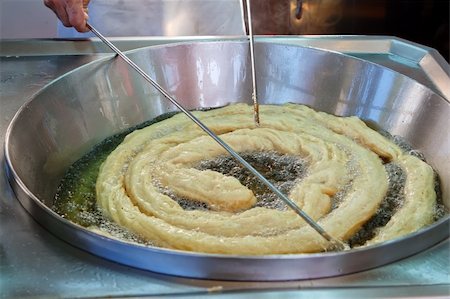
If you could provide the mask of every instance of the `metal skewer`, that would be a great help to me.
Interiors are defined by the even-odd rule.
[[[190,112],[180,104],[159,84],[155,81],[121,51],[91,25],[87,22],[87,27],[109,47],[118,55],[130,66],[135,70],[147,81],[196,124],[211,137],[232,156],[259,179],[264,184],[310,225],[315,230],[324,238],[332,244],[334,249],[344,249],[344,244],[338,240],[329,235],[326,231],[304,212],[290,199],[280,191],[261,174],[237,153],[226,143]]]
[[[246,2],[247,16],[247,20],[249,36],[250,50],[251,65],[252,81],[252,97],[254,112],[254,118],[255,124],[258,128],[260,124],[259,113],[259,105],[257,97],[257,92],[256,71],[255,64],[254,45],[254,41],[252,25],[251,9],[250,4],[250,0],[240,0]],[[245,24],[244,16],[244,12],[242,12],[243,24]],[[243,11],[243,5],[241,1],[241,8]]]

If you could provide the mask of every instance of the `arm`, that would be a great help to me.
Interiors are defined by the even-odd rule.
[[[73,27],[79,32],[86,32],[90,30],[86,26],[86,22],[88,18],[87,11],[87,6],[90,0],[44,0],[44,4],[51,9],[52,9],[57,16],[66,27]]]

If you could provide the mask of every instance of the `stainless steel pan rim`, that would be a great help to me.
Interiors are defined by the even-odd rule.
[[[352,250],[345,252],[330,252],[326,253],[253,256],[206,254],[154,247],[124,242],[93,233],[87,229],[62,218],[35,198],[23,196],[22,190],[17,190],[16,180],[10,176],[10,181],[20,202],[35,219],[48,230],[60,238],[76,247],[108,260],[141,269],[164,274],[186,277],[204,279],[247,281],[276,281],[317,278],[348,274],[367,270],[393,262],[409,256],[426,249],[449,236],[444,233],[450,227],[450,217],[447,217],[424,229],[407,236],[380,244]],[[235,266],[239,266],[239,271],[232,270]],[[424,235],[428,240],[423,244]],[[374,254],[379,257],[372,260]],[[38,205],[38,212],[34,209]],[[362,260],[367,263],[361,265]]]
[[[352,250],[345,252],[334,252],[310,254],[300,254],[257,256],[251,256],[207,254],[181,251],[127,243],[96,234],[63,218],[53,211],[30,190],[17,173],[12,158],[11,135],[22,113],[49,88],[58,83],[62,78],[68,78],[81,70],[110,61],[112,57],[105,57],[74,70],[51,82],[24,104],[15,115],[7,130],[5,141],[5,153],[8,178],[20,202],[35,219],[54,234],[77,247],[107,259],[135,267],[166,274],[198,278],[234,280],[286,280],[312,278],[340,275],[369,269],[395,261],[423,250],[448,237],[448,230],[450,223],[450,216],[446,216],[430,226],[405,237],[380,244]],[[181,43],[168,46],[154,46],[149,48],[165,49],[193,43]],[[390,254],[375,259],[367,258],[375,253],[379,256],[382,251]],[[129,55],[138,54],[145,49],[129,51]],[[239,264],[246,265],[238,268],[238,272],[232,268]],[[194,44],[211,44],[211,42],[198,42]],[[329,52],[315,49],[309,49],[314,51]],[[281,45],[288,48],[297,46]],[[344,56],[343,54],[333,53],[333,55]],[[347,57],[348,59],[359,60],[359,59]],[[427,238],[426,242],[419,241]]]

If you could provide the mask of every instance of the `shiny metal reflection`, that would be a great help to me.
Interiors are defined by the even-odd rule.
[[[251,70],[252,80],[252,96],[254,115],[254,119],[256,126],[260,126],[259,108],[257,88],[255,59],[254,48],[253,23],[252,20],[251,7],[250,0],[240,0],[246,2],[247,14],[247,18],[248,34],[250,49]],[[243,18],[243,22],[245,25],[245,21]],[[329,241],[328,237],[324,237]],[[244,13],[243,16],[244,19]]]
[[[194,253],[130,244],[100,236],[62,218],[50,209],[58,183],[68,166],[104,138],[167,112],[175,111],[176,107],[169,103],[121,60],[106,58],[86,65],[67,74],[45,87],[20,109],[9,126],[5,141],[5,154],[9,180],[20,202],[38,222],[59,237],[76,246],[104,258],[135,267],[167,274],[199,278],[238,280],[289,280],[341,275],[380,266],[419,252],[448,237],[450,220],[449,216],[416,233],[378,245],[344,252],[271,256],[232,256]],[[279,104],[290,102],[306,104],[316,109],[339,115],[356,115],[369,122],[377,124],[379,128],[400,136],[424,154],[441,177],[443,203],[450,208],[450,140],[448,136],[448,121],[450,117],[450,103],[426,87],[405,76],[375,64],[332,52],[296,46],[256,42],[256,60],[258,64],[259,100],[263,103]],[[188,109],[221,106],[237,102],[251,103],[250,62],[248,58],[248,42],[204,42],[176,44],[144,48],[126,53],[129,57]]]
[[[326,240],[331,243],[330,250],[345,250],[345,245],[339,240],[334,238],[329,234],[315,221],[299,207],[297,204],[284,194],[243,158],[188,110],[186,109],[165,90],[147,74],[91,25],[87,22],[87,27],[117,54],[131,67],[135,70],[149,83],[159,91],[162,95],[179,109],[229,153],[232,156],[253,174],[258,179],[280,198],[289,207]],[[254,92],[252,98],[254,102],[255,116],[255,122],[259,127],[259,110],[255,92],[257,87],[253,84],[253,90]],[[255,78],[254,67],[254,58],[252,54],[252,77]],[[251,35],[251,50],[253,47],[253,38]]]

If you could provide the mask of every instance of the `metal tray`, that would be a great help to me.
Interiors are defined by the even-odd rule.
[[[251,289],[265,287],[263,286],[270,287],[280,287],[280,284],[274,285],[263,284],[259,284],[257,285],[248,283],[243,285],[241,284],[235,285],[237,284],[233,284],[222,282],[221,281],[220,285],[224,285],[226,289]],[[366,281],[366,283],[362,282],[365,280],[359,280],[359,284],[358,281],[358,277],[361,277],[361,275],[358,276],[356,273],[356,276],[349,276],[347,277],[352,277],[351,279],[355,282],[353,283],[349,283],[349,281],[340,279],[335,281],[337,283],[339,280],[341,284],[342,282],[347,281],[344,285],[351,286],[359,286],[364,285],[368,288],[370,288],[370,285],[377,285],[377,283]],[[184,289],[188,289],[187,292],[191,291],[194,292],[203,291],[207,291],[206,287],[204,288],[200,287],[200,290],[196,288],[187,287],[187,285],[192,285],[194,284],[185,281],[184,284],[182,283],[185,287]],[[328,283],[324,282],[326,283],[323,284],[317,281],[318,282],[312,282],[311,286],[320,286],[318,285],[324,286],[328,286],[328,287],[332,286],[336,286],[336,284],[332,282],[334,281],[333,280],[326,280],[330,282]],[[446,252],[445,249],[448,245],[444,245],[444,247],[440,246],[438,250],[438,252]],[[353,39],[351,37],[347,42],[348,47],[351,48],[351,45],[355,46],[355,43],[352,44],[351,40]],[[291,283],[287,284],[283,285],[288,288],[294,286],[299,285],[296,283],[293,284]],[[174,287],[176,288],[181,286],[173,281],[169,284]],[[408,280],[409,279],[405,279],[401,280],[402,279],[398,280],[398,283],[402,283],[399,281],[404,281],[404,283],[408,284]],[[111,291],[104,291],[98,293],[102,294],[111,294]],[[436,280],[433,280],[438,283],[446,280],[441,278]],[[205,283],[200,285],[206,286],[210,285],[209,286],[217,284],[218,283],[207,284],[209,283]],[[75,59],[83,62],[81,61],[86,61],[83,57],[79,57]],[[145,291],[142,291],[142,286],[137,293],[144,294],[145,294]],[[130,291],[129,292],[125,292],[125,293],[130,294],[136,294],[136,292]],[[2,80],[2,82],[3,86],[2,87],[6,85],[7,87],[7,82]],[[158,289],[158,286],[153,285],[150,287],[154,287],[158,290],[160,290],[160,286]],[[129,277],[125,279],[129,284],[131,279]],[[49,58],[49,62],[54,59],[54,55],[52,55],[50,60]],[[58,58],[63,61],[67,58],[63,57]],[[147,293],[151,293],[155,294],[155,293],[148,289]],[[309,39],[306,38],[302,38],[305,42]],[[290,40],[292,41],[290,42],[295,42],[295,38],[294,38]],[[328,41],[328,45],[332,45],[333,43]],[[369,271],[368,274],[371,273],[377,273],[377,271],[373,272]],[[14,59],[14,57],[11,57],[7,59],[15,60]],[[19,61],[21,57],[20,57],[15,58],[15,59]],[[29,90],[32,86],[27,85],[26,87],[30,87],[28,88]],[[446,260],[444,257],[444,259],[440,259],[441,262]],[[28,64],[32,64],[32,61],[28,61]],[[301,285],[305,286],[309,284],[308,282],[306,285],[302,283]],[[15,95],[11,95],[9,98],[13,98],[14,96]],[[165,278],[163,279],[171,281],[170,280],[169,278]],[[173,291],[166,291],[167,293],[171,293]],[[12,101],[9,106],[4,106],[7,107],[11,107],[11,106]],[[424,288],[429,291],[430,291],[430,288]],[[409,67],[404,67],[405,71]],[[139,43],[143,41],[138,41],[135,43]],[[136,274],[136,273],[133,275],[143,275],[141,274]],[[379,54],[382,55],[378,57],[380,57],[384,55],[385,54]],[[431,78],[434,76],[429,76],[431,77],[427,77],[427,78]],[[388,268],[387,266],[386,271],[388,271],[389,267]],[[325,37],[324,41],[328,40]],[[37,53],[42,56],[42,53]],[[430,86],[431,89],[434,86]],[[7,95],[6,99],[8,99],[8,95]],[[4,197],[4,194],[2,194],[2,197]],[[106,266],[110,268],[112,267],[110,266]],[[53,286],[49,286],[53,288],[55,287]],[[1,98],[4,100],[6,98]],[[118,275],[116,271],[116,276]],[[114,290],[112,291],[118,291],[116,290],[118,289]],[[410,283],[412,281],[410,280],[409,280]],[[72,59],[73,61],[73,57],[71,57]],[[61,71],[61,69],[57,70]],[[401,275],[397,276],[400,277]],[[315,38],[312,39],[315,40]],[[71,42],[68,43],[71,44]],[[1,74],[4,75],[4,73]],[[398,264],[401,265],[401,264],[402,263]],[[378,273],[380,273],[379,270]],[[13,107],[12,110],[14,109]]]
[[[411,235],[370,247],[335,253],[253,256],[241,256],[194,253],[132,244],[97,235],[64,219],[49,209],[59,180],[67,167],[77,159],[92,145],[113,134],[174,109],[157,93],[143,84],[142,80],[120,60],[107,58],[87,65],[67,74],[44,88],[19,110],[7,131],[5,145],[9,178],[15,192],[22,204],[36,220],[61,238],[78,247],[105,258],[132,266],[161,273],[188,277],[233,280],[288,280],[334,276],[373,268],[421,251],[448,237],[449,217]],[[447,130],[445,123],[450,115],[450,104],[426,87],[405,76],[378,65],[332,52],[290,45],[259,42],[256,46],[259,84],[266,87],[260,91],[261,103],[279,104],[290,101],[307,104],[319,110],[340,115],[357,115],[365,120],[377,123],[383,129],[402,136],[426,155],[441,177],[444,201],[448,206],[450,173],[447,157],[450,152],[450,145],[445,138]],[[201,42],[149,47],[130,52],[130,58],[141,65],[188,109],[220,106],[235,102],[246,102],[250,99],[247,66],[247,42]],[[222,84],[197,84],[212,79]]]

